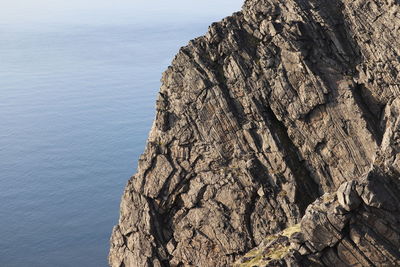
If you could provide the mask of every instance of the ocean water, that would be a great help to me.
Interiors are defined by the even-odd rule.
[[[144,149],[146,138],[154,117],[154,105],[160,82],[161,74],[181,46],[187,44],[188,40],[205,33],[211,20],[183,24],[163,23],[150,26],[141,26],[133,24],[109,25],[46,25],[0,25],[0,267],[20,267],[107,266],[107,257],[112,226],[118,222],[119,204],[127,179],[135,172],[137,159]]]

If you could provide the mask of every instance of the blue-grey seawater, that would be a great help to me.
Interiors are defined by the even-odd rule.
[[[149,26],[129,25],[50,25],[32,26],[0,25],[0,267],[53,267],[74,266],[97,267],[106,266],[111,230],[118,220],[120,199],[127,180],[135,172],[137,159],[144,149],[146,139],[154,117],[155,101],[160,84],[161,75],[181,46],[191,39],[206,32],[209,19],[198,23],[176,24],[162,24]]]

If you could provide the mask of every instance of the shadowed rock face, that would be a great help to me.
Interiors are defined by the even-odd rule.
[[[119,224],[113,230],[109,260],[111,266],[228,266],[234,263],[245,264],[246,260],[240,257],[256,246],[269,246],[264,239],[300,222],[301,227],[295,235],[279,239],[280,252],[278,256],[254,266],[395,266],[399,266],[400,224],[400,155],[400,28],[400,1],[393,0],[246,0],[242,11],[211,25],[206,35],[191,41],[183,47],[163,75],[157,106],[157,113],[144,154],[140,158],[137,174],[129,180],[122,199]]]

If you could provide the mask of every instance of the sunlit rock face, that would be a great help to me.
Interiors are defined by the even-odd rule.
[[[395,0],[247,0],[240,12],[210,26],[206,35],[191,41],[179,51],[169,68],[164,72],[157,104],[157,114],[136,174],[129,181],[122,199],[119,224],[113,230],[109,260],[111,266],[229,266],[235,263],[245,266],[252,257],[242,258],[248,251],[258,246],[283,249],[278,253],[261,253],[260,260],[252,266],[400,266],[400,178],[400,98],[400,2]],[[300,228],[290,236],[277,234],[298,224]],[[280,239],[272,246],[265,239],[273,235]]]

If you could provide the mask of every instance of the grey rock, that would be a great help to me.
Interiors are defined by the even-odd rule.
[[[351,211],[355,209],[361,204],[361,200],[356,191],[355,187],[357,182],[354,179],[353,181],[347,182],[343,184],[338,188],[337,195],[338,201],[341,206],[347,211]]]
[[[139,161],[137,173],[128,182],[121,202],[120,219],[112,234],[109,261],[112,267],[159,266],[229,266],[254,247],[271,245],[264,239],[301,222],[303,241],[295,243],[281,239],[273,247],[286,250],[279,257],[267,261],[270,266],[399,266],[399,242],[400,109],[400,2],[392,0],[246,0],[241,11],[211,25],[207,34],[191,41],[180,50],[164,74],[156,107],[156,117],[144,152]]]
[[[237,266],[241,264],[250,264],[244,266],[297,266],[334,266],[400,266],[400,253],[398,249],[400,244],[400,237],[399,233],[400,225],[400,211],[376,207],[371,208],[370,203],[360,202],[357,207],[345,212],[340,211],[342,205],[333,194],[321,197],[309,206],[301,222],[301,227],[290,237],[290,246],[283,244],[277,247],[278,237],[284,235],[285,231],[273,236],[274,238],[269,237],[265,240],[274,240],[267,243],[263,242],[257,247],[236,262]],[[398,196],[400,192],[398,177],[380,176],[383,174],[378,170],[374,170],[368,176],[357,181],[358,185],[367,188],[376,183],[382,184],[381,189],[368,192],[377,201],[384,200],[386,196]],[[272,265],[266,255],[275,255],[281,252],[279,260]],[[343,188],[356,182],[347,182]],[[398,203],[399,199],[392,199]],[[291,259],[290,263],[285,259]]]
[[[328,195],[326,194],[308,207],[304,216],[301,222],[301,229],[304,234],[305,240],[317,251],[321,251],[328,247],[334,246],[337,242],[343,238],[343,230],[350,219],[350,215],[345,213],[340,212],[340,205],[334,195]]]

